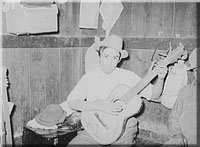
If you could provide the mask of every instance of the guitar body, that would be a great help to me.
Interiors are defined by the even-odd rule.
[[[122,131],[124,126],[125,120],[118,116],[116,116],[101,112],[102,111],[92,111],[88,112],[84,112],[82,115],[82,124],[86,130],[93,138],[93,139],[99,143],[104,145],[113,143],[115,141],[120,137],[123,131]],[[103,124],[98,120],[97,115],[102,120],[104,124]]]
[[[134,106],[133,101],[130,101],[126,106],[122,106],[126,109],[124,109],[116,115],[114,115],[107,113],[106,113],[99,111],[92,111],[82,112],[82,115],[81,122],[86,131],[99,143],[102,144],[110,144],[116,141],[123,133],[125,129],[127,119],[133,115],[132,111],[131,110]],[[114,89],[109,97],[110,98],[117,97],[115,96],[119,97],[125,94],[125,93],[131,88],[126,85],[119,85]],[[120,101],[118,102],[122,104],[120,105],[124,105],[124,103],[121,103]]]

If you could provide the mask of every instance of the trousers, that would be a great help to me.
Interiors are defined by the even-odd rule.
[[[125,131],[121,137],[111,145],[108,146],[115,146],[115,145],[120,146],[118,145],[127,146],[131,146],[135,144],[135,140],[138,130],[137,124],[137,120],[133,117],[132,118],[128,120],[126,126]],[[79,132],[77,136],[70,141],[68,145],[70,146],[71,145],[86,146],[98,146],[96,147],[104,146],[97,143],[89,134],[86,130],[82,130],[84,131]],[[109,145],[105,145],[107,146]]]

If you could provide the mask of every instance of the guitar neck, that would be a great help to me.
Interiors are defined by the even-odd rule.
[[[124,95],[120,98],[122,100],[127,104],[131,99],[137,95],[151,82],[158,74],[153,71],[150,71],[145,77],[132,88]]]

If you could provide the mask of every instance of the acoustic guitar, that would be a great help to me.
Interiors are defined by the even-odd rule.
[[[131,88],[126,85],[120,85],[114,88],[108,99],[113,99],[111,98],[116,97],[120,99],[112,102],[117,103],[121,105],[123,110],[116,115],[114,115],[100,111],[88,111],[82,112],[81,121],[82,124],[84,128],[93,138],[96,141],[100,144],[105,145],[111,144],[118,140],[123,134],[126,126],[127,119],[139,112],[140,107],[137,112],[133,111],[133,108],[136,107],[135,101],[134,97],[138,96],[141,91],[158,75],[154,70],[150,70],[148,74],[139,82],[133,87]],[[161,64],[166,66],[175,62],[186,54],[186,50],[185,50],[183,45],[179,44],[176,49],[171,50],[168,54],[166,58],[161,61],[162,62]]]

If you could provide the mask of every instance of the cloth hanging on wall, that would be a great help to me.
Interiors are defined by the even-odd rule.
[[[106,32],[106,36],[108,36],[109,35],[111,30],[118,19],[119,18],[122,11],[124,7],[123,6],[121,2],[121,0],[109,1],[111,0],[103,0],[101,5],[100,8],[100,13],[102,17],[103,21],[102,27]]]
[[[80,7],[80,11],[79,24],[79,28],[89,28],[96,29],[98,28],[98,24],[99,8],[100,0],[96,0],[92,2],[88,2],[87,0],[81,0]]]
[[[186,85],[188,80],[187,73],[187,67],[183,60],[178,62],[178,63],[173,66],[170,72],[169,72],[164,86],[163,93],[161,97],[161,103],[165,106],[170,109],[172,109],[176,101],[178,93],[181,88]]]

